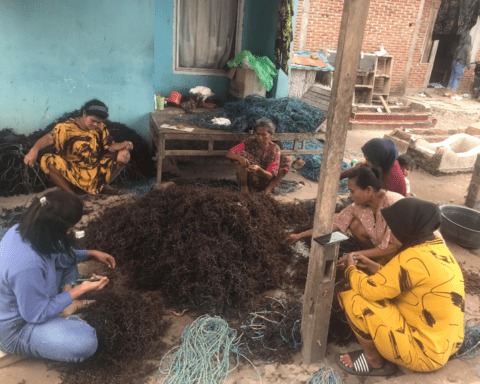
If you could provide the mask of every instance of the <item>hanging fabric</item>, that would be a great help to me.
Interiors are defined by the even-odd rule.
[[[198,68],[223,69],[228,61],[232,56],[234,47],[238,4],[238,0],[178,0],[179,9],[177,14],[179,27],[178,28],[177,42],[178,50],[178,62],[180,67],[187,68]]]
[[[480,0],[442,0],[434,27],[434,35],[438,36],[455,34],[463,36],[477,23],[478,18],[480,15]]]
[[[291,44],[293,40],[293,17],[294,15],[293,0],[280,0],[280,5],[279,5],[277,26],[275,48],[276,61],[280,68],[288,75],[288,63],[290,58],[291,48]]]

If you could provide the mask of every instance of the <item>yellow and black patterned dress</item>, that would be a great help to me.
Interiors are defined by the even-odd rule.
[[[96,194],[100,192],[104,185],[110,181],[113,169],[115,165],[117,153],[108,151],[108,147],[112,142],[108,131],[103,124],[96,129],[90,130],[83,130],[76,122],[74,118],[64,123],[57,124],[54,128],[51,133],[54,139],[54,152],[51,154],[46,154],[41,158],[40,165],[43,171],[47,174],[49,173],[49,166],[52,165],[62,174],[64,178],[72,184],[91,194]]]
[[[382,356],[392,362],[417,372],[430,372],[443,367],[451,356],[460,348],[464,337],[464,282],[461,270],[457,262],[441,239],[435,239],[407,249],[399,254],[372,276],[368,276],[353,266],[348,267],[345,273],[353,289],[339,294],[339,300],[345,311],[353,329],[359,336],[367,340],[372,340]]]

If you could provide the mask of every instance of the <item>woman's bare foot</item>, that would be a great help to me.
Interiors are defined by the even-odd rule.
[[[379,356],[373,356],[368,354],[367,351],[364,351],[365,357],[367,361],[372,368],[380,368],[384,365],[384,361],[383,357]],[[350,368],[353,368],[353,363],[349,354],[348,353],[341,356],[340,357],[341,362],[346,366]]]

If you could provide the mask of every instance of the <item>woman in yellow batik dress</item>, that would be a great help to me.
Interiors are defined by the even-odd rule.
[[[58,187],[73,194],[72,184],[91,194],[103,193],[110,194],[121,194],[121,191],[112,189],[108,184],[126,165],[131,157],[129,151],[134,148],[131,142],[114,143],[111,139],[108,131],[103,123],[104,119],[108,118],[108,110],[105,104],[98,100],[91,100],[80,109],[80,116],[72,118],[63,123],[57,124],[52,131],[41,138],[37,142],[26,156],[24,161],[28,166],[33,166],[40,150],[49,145],[54,145],[54,152],[43,156],[39,162],[42,169]]]
[[[347,267],[344,275],[350,281],[351,290],[339,294],[339,299],[351,326],[363,350],[337,355],[337,362],[341,368],[351,374],[387,376],[394,373],[397,364],[418,372],[431,372],[444,366],[448,360],[461,346],[464,336],[464,281],[459,265],[442,240],[434,237],[433,232],[440,227],[441,217],[440,210],[435,204],[413,198],[402,199],[381,211],[394,236],[402,243],[399,254],[383,267],[359,253],[340,259],[339,265]],[[367,275],[356,267],[367,269]]]

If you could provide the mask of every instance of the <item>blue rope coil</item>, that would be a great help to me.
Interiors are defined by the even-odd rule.
[[[224,382],[227,378],[230,372],[237,368],[241,354],[238,349],[239,343],[236,330],[229,328],[228,323],[218,316],[212,317],[205,315],[195,320],[192,324],[186,327],[182,335],[182,343],[171,356],[173,349],[162,358],[159,374],[168,375],[159,382],[166,384],[192,384],[197,383],[202,384]],[[231,352],[235,355],[236,365],[231,369],[230,358]],[[162,368],[167,364],[167,369]]]
[[[322,367],[314,374],[308,379],[307,384],[342,384],[343,382],[338,373],[329,365],[326,365]]]

